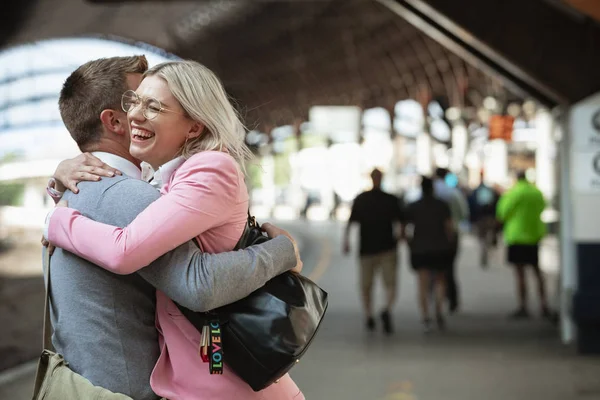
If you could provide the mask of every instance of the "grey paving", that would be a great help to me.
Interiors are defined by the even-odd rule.
[[[555,327],[537,317],[529,321],[516,322],[507,320],[506,316],[515,306],[511,270],[503,264],[503,254],[495,254],[489,270],[481,270],[476,264],[476,246],[469,237],[463,240],[459,272],[463,295],[463,310],[449,319],[449,330],[445,333],[434,332],[428,335],[422,334],[417,311],[414,278],[406,263],[406,251],[402,248],[399,300],[394,315],[396,333],[388,338],[379,331],[369,334],[365,333],[357,290],[356,257],[345,257],[340,254],[340,236],[343,225],[326,222],[282,222],[301,239],[307,275],[318,276],[320,285],[330,293],[330,306],[325,323],[310,351],[291,373],[309,400],[581,400],[600,400],[600,359],[578,356],[573,349],[561,344]],[[33,367],[21,367],[9,380],[0,376],[0,400],[8,399],[15,400],[29,399]],[[552,241],[546,250],[545,259],[555,257]],[[383,301],[383,294],[378,290],[378,300]],[[537,303],[532,300],[532,309],[537,309]],[[532,285],[531,298],[536,294]]]
[[[512,272],[503,262],[504,255],[500,252],[494,255],[489,270],[482,270],[476,263],[476,245],[470,237],[463,240],[459,272],[463,295],[463,310],[457,315],[449,318],[449,332],[425,335],[421,331],[416,305],[415,279],[406,262],[406,250],[402,249],[402,260],[400,280],[401,289],[394,317],[397,332],[389,338],[379,332],[368,334],[364,331],[358,295],[356,258],[340,256],[342,226],[328,223],[313,223],[306,225],[293,225],[305,238],[307,251],[316,247],[332,246],[330,266],[318,282],[330,293],[330,308],[323,328],[311,349],[292,374],[309,399],[403,400],[531,400],[600,399],[600,359],[577,356],[573,350],[561,344],[555,327],[539,318],[521,322],[508,321],[506,315],[515,307]],[[544,258],[556,257],[552,240]],[[383,304],[383,294],[380,290],[378,300]],[[551,286],[555,286],[555,277],[550,276]],[[532,309],[537,309],[537,303],[532,300]],[[533,285],[530,294],[535,294]]]

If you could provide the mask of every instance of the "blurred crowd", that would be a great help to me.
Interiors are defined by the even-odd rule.
[[[360,259],[361,293],[368,330],[375,330],[376,321],[372,303],[372,290],[375,278],[380,273],[386,290],[386,305],[380,315],[384,331],[389,334],[394,331],[390,313],[396,299],[397,247],[399,242],[406,241],[410,252],[410,264],[417,278],[419,305],[424,332],[432,330],[433,320],[440,331],[446,329],[445,304],[450,314],[457,312],[461,304],[460,288],[456,272],[456,260],[460,250],[460,235],[469,230],[479,239],[479,262],[482,268],[488,268],[490,250],[498,246],[500,233],[507,248],[507,261],[514,269],[518,306],[509,316],[514,319],[530,318],[527,296],[526,270],[531,270],[537,282],[541,315],[545,318],[553,317],[548,305],[544,277],[539,264],[539,243],[547,232],[541,216],[547,204],[540,190],[527,179],[525,172],[518,172],[515,185],[503,192],[485,183],[483,170],[479,186],[471,190],[461,189],[447,169],[437,168],[433,177],[422,176],[419,196],[410,202],[383,191],[381,186],[383,173],[375,168],[371,174],[373,187],[356,197],[345,232],[343,250],[346,255],[350,252],[350,232],[353,224],[360,225]],[[430,305],[433,301],[435,319],[431,318]]]

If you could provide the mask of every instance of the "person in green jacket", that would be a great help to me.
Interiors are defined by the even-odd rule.
[[[541,215],[545,207],[545,200],[540,190],[532,183],[528,182],[524,172],[518,172],[518,182],[499,199],[496,212],[498,220],[504,224],[504,238],[508,248],[508,262],[514,265],[516,278],[519,307],[510,317],[515,318],[529,318],[527,303],[527,287],[525,271],[528,264],[532,267],[537,280],[542,316],[550,319],[551,315],[548,307],[544,277],[539,265],[538,253],[539,249],[539,243],[546,233],[545,225],[541,219]]]

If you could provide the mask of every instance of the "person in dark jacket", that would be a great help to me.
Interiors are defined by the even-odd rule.
[[[418,295],[424,329],[427,333],[430,329],[431,321],[429,311],[429,294],[432,283],[435,289],[435,301],[436,321],[439,329],[445,329],[445,320],[443,316],[443,304],[446,297],[446,278],[449,266],[447,260],[453,249],[456,234],[449,205],[444,201],[434,196],[433,182],[430,178],[422,177],[422,195],[421,199],[409,205],[406,210],[403,231],[408,226],[412,226],[412,235],[408,242],[411,254],[410,258],[413,270],[417,273],[419,286]],[[403,236],[407,235],[405,230]]]

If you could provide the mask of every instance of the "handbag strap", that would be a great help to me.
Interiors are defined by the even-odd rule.
[[[51,339],[51,322],[49,309],[50,297],[49,299],[50,277],[50,264],[51,255],[47,247],[44,252],[43,262],[44,264],[45,292],[46,293],[45,298],[43,332],[43,349],[48,350],[55,351]]]
[[[175,302],[176,305],[182,313],[197,329],[205,325],[210,318],[215,316],[215,314],[207,313],[201,313],[195,312]],[[234,249],[236,251],[242,249],[242,246],[245,242],[245,240],[249,233],[251,228],[256,226],[259,227],[258,223],[255,218],[250,214],[250,210],[248,208],[247,215],[248,215],[247,222],[244,228],[244,230],[239,240]],[[199,244],[196,240],[192,241],[202,250],[201,246]]]

